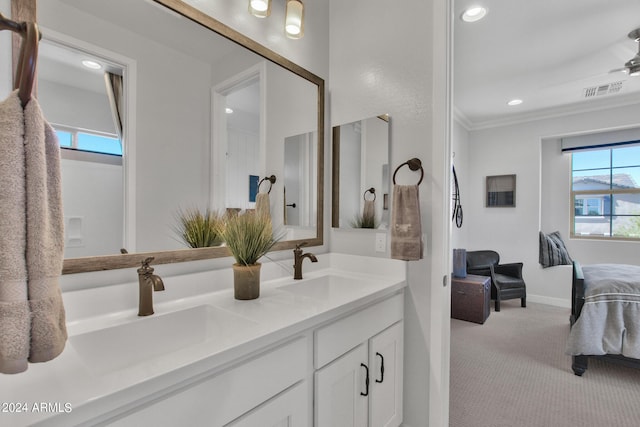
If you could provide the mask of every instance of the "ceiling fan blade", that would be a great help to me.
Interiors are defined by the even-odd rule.
[[[621,72],[626,74],[628,71],[627,67],[623,67],[610,70],[608,73],[609,74],[619,73]]]

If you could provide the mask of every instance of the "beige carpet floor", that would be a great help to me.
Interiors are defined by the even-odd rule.
[[[529,303],[527,308],[521,308],[519,299],[502,302],[501,312],[492,311],[484,325],[452,319],[451,332],[450,427],[636,427],[640,426],[640,370],[594,359],[589,359],[589,367],[582,377],[575,376],[571,368],[571,358],[563,353],[569,330],[569,310],[541,304]]]

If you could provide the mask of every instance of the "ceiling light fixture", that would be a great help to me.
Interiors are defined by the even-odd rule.
[[[461,19],[466,22],[475,22],[480,20],[485,17],[487,13],[487,9],[481,6],[473,6],[467,9],[461,14]]]
[[[269,16],[271,12],[271,0],[249,0],[248,10],[252,15],[260,18],[264,18]]]
[[[509,101],[508,100],[507,105],[511,106],[515,106],[519,105],[523,103],[523,100],[519,99],[513,99]]]
[[[286,6],[285,23],[285,33],[288,38],[295,39],[303,38],[304,32],[304,6],[301,0],[287,0]]]
[[[91,60],[84,60],[81,62],[83,66],[90,69],[97,70],[102,68],[102,65],[95,61]]]
[[[227,114],[231,114],[235,111],[232,108],[228,107],[225,108],[225,113]]]

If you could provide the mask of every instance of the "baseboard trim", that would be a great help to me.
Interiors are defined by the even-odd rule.
[[[545,304],[558,307],[567,308],[571,308],[571,301],[566,299],[560,298],[556,298],[538,295],[527,295],[527,301]]]

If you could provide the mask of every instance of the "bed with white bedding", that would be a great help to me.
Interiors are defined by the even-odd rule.
[[[587,370],[588,356],[601,356],[615,359],[625,363],[640,366],[640,266],[620,264],[599,264],[582,266],[574,261],[573,269],[571,330],[567,344],[566,353],[573,356],[572,368],[575,374],[580,376]]]

